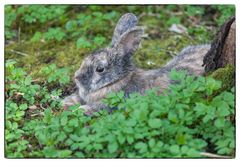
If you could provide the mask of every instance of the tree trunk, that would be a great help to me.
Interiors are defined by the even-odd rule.
[[[205,56],[203,62],[205,66],[205,72],[211,72],[219,68],[221,68],[227,65],[228,64],[235,66],[236,46],[236,30],[235,17],[231,17],[230,19],[223,24],[218,32],[211,45],[211,48]]]

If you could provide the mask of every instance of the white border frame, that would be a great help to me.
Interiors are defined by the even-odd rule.
[[[38,1],[30,0],[32,1],[24,0],[6,0],[0,2],[0,15],[1,19],[0,20],[1,24],[0,28],[1,32],[0,34],[1,42],[0,46],[1,52],[0,57],[0,66],[1,64],[0,71],[1,76],[0,79],[0,100],[1,98],[0,107],[0,112],[1,118],[0,125],[1,131],[0,138],[0,154],[2,161],[7,162],[19,161],[23,162],[24,161],[31,162],[33,161],[40,162],[44,161],[41,159],[8,159],[4,158],[4,92],[4,50],[4,5],[9,4],[235,4],[236,8],[236,27],[240,27],[239,20],[239,0],[199,0],[199,2],[194,1],[190,0],[170,0],[166,1],[150,0],[127,0],[129,1],[121,0],[116,1],[112,0],[105,1],[99,0],[95,0],[90,2],[86,0],[70,0],[66,1],[62,0],[57,1],[55,0],[44,0]],[[236,80],[236,159],[193,159],[195,160],[189,159],[151,159],[145,160],[148,161],[158,162],[161,161],[173,161],[175,162],[184,161],[185,163],[194,161],[195,162],[211,161],[226,162],[224,161],[230,162],[234,162],[239,161],[240,156],[239,149],[239,124],[240,126],[239,117],[240,117],[239,112],[240,101],[239,98],[239,87],[237,83],[239,83],[239,71],[240,65],[237,64],[240,60],[239,47],[240,44],[238,34],[239,36],[239,30],[240,29],[236,28],[236,34],[237,32],[236,39]],[[71,159],[67,161],[82,162],[100,161],[105,162],[111,162],[114,160],[110,159]],[[145,161],[144,159],[137,159],[139,160],[131,159],[115,159],[114,161],[120,162],[122,161],[126,161],[130,162],[135,161]],[[65,162],[65,159],[43,159],[46,161],[60,161]]]

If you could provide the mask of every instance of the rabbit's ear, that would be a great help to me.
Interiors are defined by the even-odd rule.
[[[130,13],[126,13],[128,14],[124,14],[119,20],[115,28],[112,39],[111,44],[111,46],[114,46],[118,41],[123,33],[124,33],[128,30],[136,26],[138,22],[138,21],[137,17],[134,14]]]
[[[116,44],[115,47],[123,49],[124,53],[124,54],[133,53],[135,51],[136,51],[139,46],[141,41],[141,37],[143,36],[144,32],[143,27],[139,27],[137,26],[127,31],[121,36],[119,40]]]

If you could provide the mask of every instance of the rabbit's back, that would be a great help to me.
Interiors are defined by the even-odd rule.
[[[196,46],[190,46],[185,48],[172,60],[167,64],[166,63],[165,68],[169,69],[173,69],[174,68],[178,70],[184,69],[188,71],[190,75],[191,74],[198,75],[203,75],[204,72],[203,59],[205,55],[208,51],[210,49],[210,45],[198,45]]]
[[[187,70],[188,73],[194,75],[203,75],[204,73],[203,58],[210,48],[210,45],[199,45],[197,46],[190,46],[184,49],[174,58],[170,61],[163,67],[159,69],[151,70],[147,71],[143,73],[144,78],[148,79],[149,85],[148,87],[159,87],[163,89],[167,88],[170,82],[169,75],[168,77],[169,72],[173,69],[180,70]]]

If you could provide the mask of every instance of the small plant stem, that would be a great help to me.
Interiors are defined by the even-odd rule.
[[[222,158],[229,159],[234,157],[228,156],[224,156],[210,153],[205,152],[201,152],[200,155],[203,156],[211,158]]]
[[[9,50],[12,52],[20,55],[27,56],[28,56],[30,55],[22,52],[21,52],[13,50]]]

